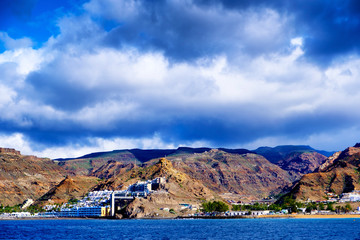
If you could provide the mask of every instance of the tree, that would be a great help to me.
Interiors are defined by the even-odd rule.
[[[345,212],[348,212],[352,210],[352,208],[350,204],[348,202],[345,206],[345,210],[344,208]]]
[[[332,211],[334,211],[334,208],[333,203],[328,203],[327,206],[327,210]]]
[[[229,210],[229,209],[228,205],[223,202],[219,201],[212,201],[214,202],[208,201],[210,202],[205,202],[202,204],[202,208],[204,212],[224,212]]]
[[[271,210],[278,212],[281,211],[282,208],[280,208],[282,207],[276,204],[271,204],[268,209]]]

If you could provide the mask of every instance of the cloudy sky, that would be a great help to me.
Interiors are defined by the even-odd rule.
[[[282,144],[306,144],[323,150],[341,150],[360,141],[360,2],[356,0],[291,0],[121,0],[1,0],[0,8],[0,146],[16,148],[24,153],[47,157],[76,157],[90,152],[128,148],[171,148],[180,146],[246,148],[253,149],[260,146],[274,146]]]

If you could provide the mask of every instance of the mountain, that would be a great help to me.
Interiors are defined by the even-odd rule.
[[[277,165],[283,169],[287,171],[298,180],[305,174],[312,172],[325,162],[327,156],[331,155],[335,152],[329,152],[317,150],[305,145],[300,145],[296,146],[292,145],[285,145],[279,146],[273,148],[269,147],[261,147],[253,151],[263,156],[271,162]]]
[[[134,149],[116,150],[108,152],[100,152],[88,154],[78,158],[59,159],[55,159],[59,164],[68,171],[74,174],[79,175],[87,175],[108,163],[108,161],[113,161],[120,162],[126,164],[128,163],[139,164],[146,162],[150,160],[167,156],[173,156],[193,154],[206,152],[211,150],[211,148],[198,148],[180,147],[176,149],[158,149],[150,150]],[[250,153],[251,151],[244,149],[230,149],[222,148],[220,149],[226,152],[239,154]]]
[[[343,193],[350,192],[355,189],[360,189],[360,144],[356,144],[354,147],[350,147],[340,152],[338,152],[329,157],[314,173],[310,173],[303,176],[298,183],[294,186],[289,194],[298,200],[303,201],[308,199],[316,201],[328,199],[328,193],[333,193],[339,195]]]
[[[54,160],[39,158],[32,156],[23,156],[18,152],[12,149],[0,149],[0,188],[1,194],[0,203],[4,205],[21,203],[28,198],[39,199],[44,202],[50,200],[61,203],[72,198],[81,198],[87,191],[99,189],[123,189],[139,180],[146,180],[165,174],[169,181],[168,190],[176,203],[180,199],[191,199],[196,202],[200,199],[226,198],[244,200],[258,199],[272,195],[276,195],[291,187],[294,181],[298,180],[302,175],[312,171],[320,166],[326,158],[308,146],[280,146],[275,148],[261,148],[254,151],[243,149],[234,149],[188,148],[147,150],[135,149],[118,150],[107,152],[91,153],[75,159],[58,159]],[[268,156],[278,155],[277,165],[273,164],[264,157],[255,153],[257,151]],[[160,161],[165,155],[170,168],[165,168]],[[330,165],[330,159],[320,167]]]
[[[305,145],[281,145],[283,146],[271,147],[260,147],[252,151],[258,154],[263,156],[271,162],[276,164],[278,161],[285,160],[290,154],[297,153],[303,153],[316,152],[327,157],[328,157],[335,153],[336,152],[328,152],[326,151],[313,149],[312,147]]]
[[[125,189],[130,185],[135,183],[138,181],[153,179],[157,177],[163,177],[167,180],[163,187],[146,198],[137,198],[124,208],[120,214],[123,217],[132,218],[161,216],[166,218],[172,215],[168,212],[160,210],[162,208],[175,209],[177,212],[182,210],[180,204],[183,203],[191,204],[197,206],[204,200],[219,199],[219,196],[202,184],[202,182],[194,179],[185,173],[177,169],[173,166],[172,162],[164,158],[160,158],[142,167],[134,167],[120,174],[114,175],[110,178],[101,182],[92,189],[95,190],[108,190]]]
[[[201,153],[186,153],[171,155],[166,158],[177,172],[186,175],[202,184],[208,189],[218,194],[232,194],[238,198],[245,199],[257,199],[280,193],[283,188],[290,187],[295,179],[289,173],[277,166],[271,163],[263,157],[252,153],[238,154],[228,153],[221,150],[214,149]],[[138,177],[141,179],[146,179],[153,176],[145,173],[145,169],[151,168],[160,160],[154,159],[136,167],[132,164],[125,164],[117,162],[110,162],[97,170],[93,172],[94,176],[103,177],[109,176],[111,177],[103,187],[103,189],[107,188],[112,189],[122,189],[128,184],[132,184],[132,178]]]
[[[0,149],[0,204],[5,205],[14,205],[23,203],[27,198],[35,199],[39,198],[62,180],[66,174],[63,168],[49,159],[43,158],[38,158],[34,156],[23,156],[20,152],[13,149],[1,148]]]
[[[317,152],[293,152],[289,154],[288,154],[285,159],[278,161],[276,164],[280,167],[288,172],[297,179],[299,179],[305,174],[313,172],[315,170],[326,161],[327,158],[323,155]]]
[[[180,170],[193,178],[202,182],[207,187],[217,193],[222,194],[232,193],[242,197],[242,199],[257,199],[280,193],[282,189],[291,185],[294,179],[289,173],[277,166],[271,163],[263,157],[254,153],[236,154],[226,152],[216,149],[211,150],[200,154],[195,154],[184,156],[169,156],[168,158],[173,164],[175,168]]]

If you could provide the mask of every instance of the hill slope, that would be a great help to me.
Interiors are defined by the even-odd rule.
[[[14,205],[22,203],[25,200],[29,198],[36,199],[46,193],[52,187],[57,184],[63,179],[65,174],[62,168],[51,160],[44,158],[39,158],[32,156],[24,156],[13,149],[0,148],[0,204],[7,205]]]
[[[66,202],[71,199],[79,199],[83,197],[87,193],[95,186],[99,183],[99,179],[95,177],[81,176],[72,177],[66,176],[61,182],[52,188],[45,194],[39,198],[37,202],[39,203],[43,202],[47,203],[49,200],[55,203],[62,203]]]
[[[355,189],[360,189],[360,144],[358,144],[353,147],[350,147],[341,152],[336,153],[332,156],[328,158],[324,164],[322,164],[316,172],[304,175],[298,183],[293,188],[290,194],[298,200],[302,200],[303,201],[308,199],[313,200],[325,200],[327,197],[326,192],[332,192],[339,195],[340,193],[350,192]]]
[[[244,198],[249,199],[257,199],[271,195],[280,193],[282,189],[292,185],[294,178],[281,168],[271,163],[263,157],[259,155],[251,153],[241,154],[233,154],[214,149],[200,154],[196,154],[180,157],[169,157],[175,168],[184,172],[195,179],[199,180],[207,187],[217,193],[234,193],[240,195]]]

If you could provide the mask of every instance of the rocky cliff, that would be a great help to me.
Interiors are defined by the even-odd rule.
[[[323,155],[316,152],[295,152],[290,154],[284,158],[284,159],[277,162],[277,165],[288,172],[297,179],[299,179],[305,174],[313,172],[315,170],[325,162],[327,158]]]

